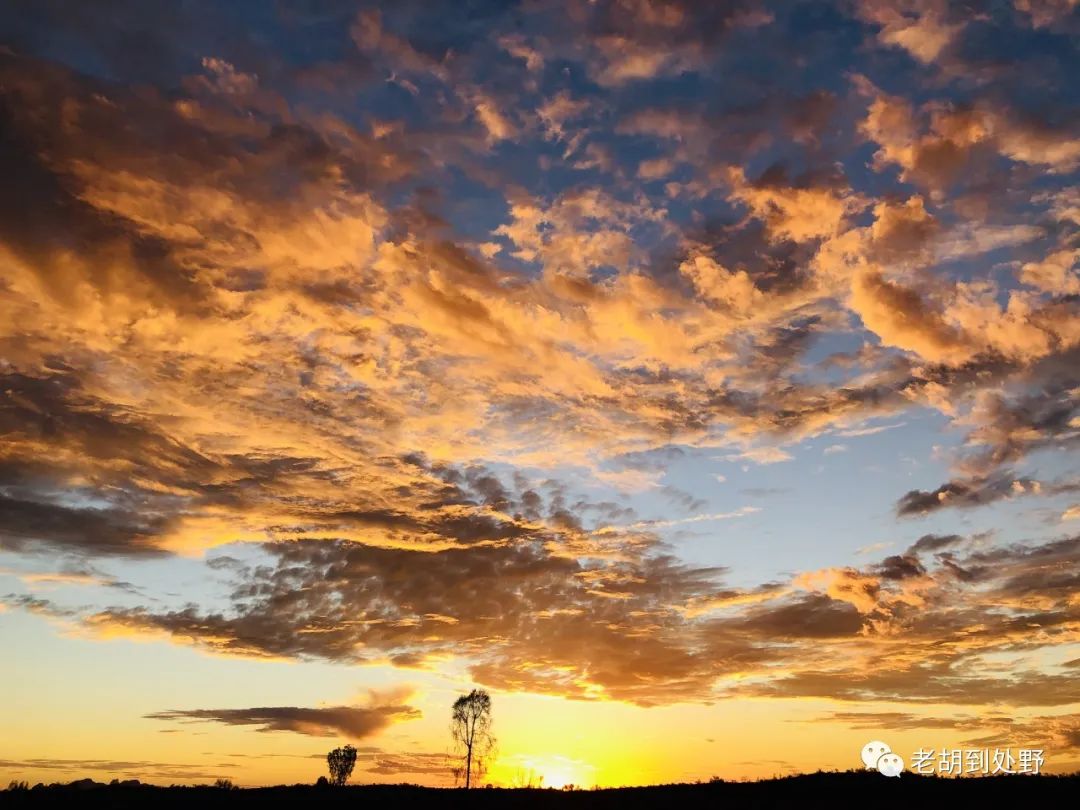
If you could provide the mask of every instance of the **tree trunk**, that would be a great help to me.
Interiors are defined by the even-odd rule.
[[[466,789],[470,789],[471,777],[472,744],[468,746],[467,756],[466,775],[466,783],[465,785]]]

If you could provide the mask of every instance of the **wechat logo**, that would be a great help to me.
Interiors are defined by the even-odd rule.
[[[864,745],[861,752],[861,758],[867,769],[876,770],[886,777],[899,777],[904,769],[904,761],[899,755],[892,752],[890,747],[886,743],[879,741],[872,741]]]

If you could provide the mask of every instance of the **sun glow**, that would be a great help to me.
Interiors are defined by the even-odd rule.
[[[572,786],[580,788],[592,787],[595,782],[596,768],[587,762],[558,754],[524,754],[515,756],[503,764],[500,775],[502,783],[510,787],[524,787],[562,789]]]

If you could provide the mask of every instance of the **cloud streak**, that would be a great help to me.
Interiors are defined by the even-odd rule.
[[[1076,33],[1061,3],[978,4],[969,16],[938,0],[805,4],[663,0],[575,1],[459,12],[451,3],[374,12],[332,2],[318,12],[265,8],[241,26],[211,4],[185,4],[158,14],[121,3],[90,16],[53,2],[4,23],[0,82],[0,550],[28,571],[82,572],[91,597],[77,605],[23,591],[3,599],[88,638],[153,637],[223,655],[425,669],[456,661],[488,688],[654,705],[750,696],[990,706],[1068,706],[1080,701],[1070,677],[1052,664],[994,665],[994,656],[1037,655],[1078,643],[1077,554],[1068,463],[1080,437],[1079,121],[1071,111]],[[911,465],[912,479],[879,493],[868,473],[865,500],[911,538],[828,536],[791,571],[771,556],[786,510],[734,504],[676,474],[686,464],[711,483],[767,474],[739,491],[788,495],[819,480],[814,500],[852,501],[829,476],[872,451],[891,476],[900,456],[923,440],[941,445],[947,470]],[[364,739],[417,712],[398,704],[169,709],[152,718]],[[183,595],[94,577],[101,559],[120,567],[187,565],[205,577]],[[952,523],[983,509],[1015,509],[1017,532],[989,535]],[[1048,537],[1029,533],[1022,510],[1044,498],[1055,518]],[[428,773],[423,757],[377,761],[381,773]],[[720,563],[746,552],[774,572],[751,576]],[[683,542],[701,529],[740,540],[703,550]]]
[[[252,726],[262,732],[282,731],[322,737],[340,736],[356,740],[374,736],[392,723],[419,717],[419,710],[403,705],[370,707],[340,706],[312,708],[296,707],[266,707],[235,709],[215,709],[169,710],[146,715],[147,719],[171,721],[211,722],[235,726]]]

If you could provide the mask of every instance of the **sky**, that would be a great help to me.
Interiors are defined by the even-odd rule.
[[[866,741],[881,738],[906,758],[918,748],[1040,748],[1053,772],[1080,769],[1080,88],[1080,11],[1075,0],[527,0],[521,3],[309,0],[165,3],[17,1],[0,10],[0,693],[0,779],[51,782],[82,778],[254,785],[315,781],[331,747],[357,746],[356,782],[453,783],[446,761],[452,700],[475,687],[491,692],[498,748],[484,781],[610,786],[855,768]]]

